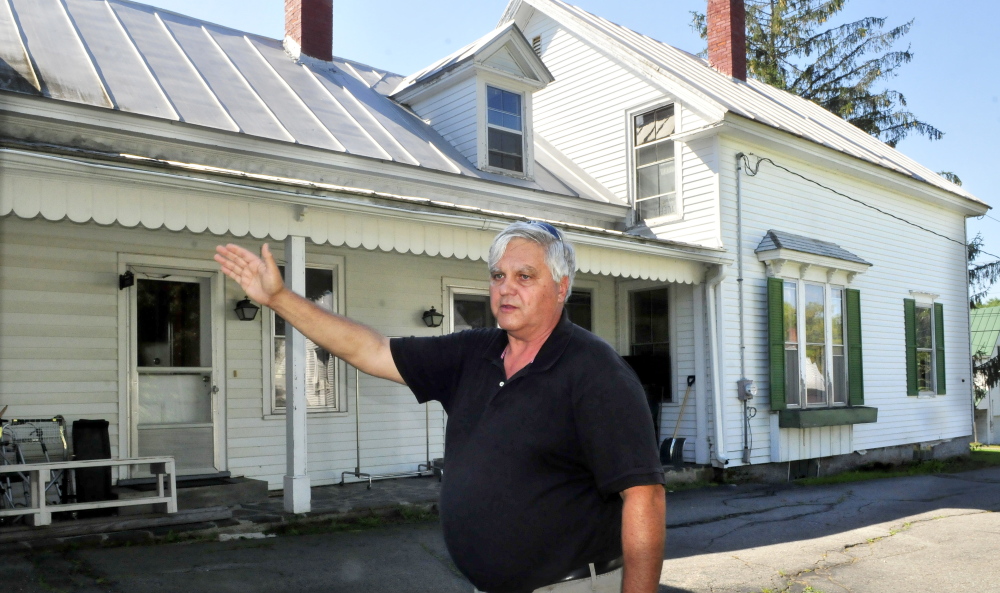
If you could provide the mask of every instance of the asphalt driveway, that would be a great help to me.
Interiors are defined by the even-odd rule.
[[[668,495],[668,548],[661,581],[661,592],[733,593],[774,591],[855,592],[907,591],[913,593],[951,591],[1000,592],[1000,563],[991,558],[1000,545],[1000,468],[957,474],[910,477],[819,487],[723,486]],[[28,593],[60,591],[88,592],[320,592],[470,592],[472,588],[450,563],[436,522],[360,531],[290,536],[263,539],[7,553],[2,561],[6,589]]]

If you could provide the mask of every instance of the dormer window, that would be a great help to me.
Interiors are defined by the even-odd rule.
[[[634,142],[635,206],[640,219],[646,220],[671,215],[676,212],[674,141],[667,139],[675,132],[674,104],[670,104],[633,117]]]
[[[519,173],[524,173],[524,151],[522,98],[520,94],[487,85],[488,162],[491,167]]]
[[[516,25],[511,22],[402,81],[390,97],[409,107],[435,129],[478,169],[487,173],[528,180],[534,177],[534,142],[532,124],[532,94],[555,80]]]

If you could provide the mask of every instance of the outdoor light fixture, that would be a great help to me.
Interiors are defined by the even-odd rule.
[[[252,303],[248,297],[244,298],[236,303],[235,312],[239,320],[244,321],[253,321],[255,318],[260,308]]]
[[[444,318],[444,314],[439,312],[432,306],[431,308],[423,313],[422,318],[427,327],[439,327],[442,323]]]

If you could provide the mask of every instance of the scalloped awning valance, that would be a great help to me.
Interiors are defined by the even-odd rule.
[[[162,229],[280,241],[290,234],[303,236],[318,244],[485,261],[493,236],[510,221],[460,212],[418,211],[380,205],[371,200],[317,196],[140,169],[131,169],[74,160],[7,152],[0,156],[0,216],[14,215],[26,219],[41,217],[47,220]],[[641,242],[622,237],[602,236],[570,228],[566,233],[577,249],[578,272],[696,285],[703,279],[705,264],[722,262],[725,256],[715,251],[651,241]]]

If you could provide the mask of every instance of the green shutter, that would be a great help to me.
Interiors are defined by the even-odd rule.
[[[943,305],[935,302],[934,306],[936,371],[936,382],[937,394],[946,394],[945,353],[944,344],[945,344],[944,331]]]
[[[851,406],[864,406],[863,358],[862,353],[862,333],[859,290],[853,289],[846,289],[847,326],[846,339],[848,370],[848,382],[849,402]]]
[[[784,325],[783,280],[775,278],[768,278],[767,289],[768,315],[768,346],[770,365],[769,377],[770,389],[770,404],[772,410],[784,410],[786,406],[785,378],[784,337],[785,332]]]
[[[907,396],[918,396],[917,375],[915,301],[912,299],[904,299],[905,354],[906,366],[906,374]]]

